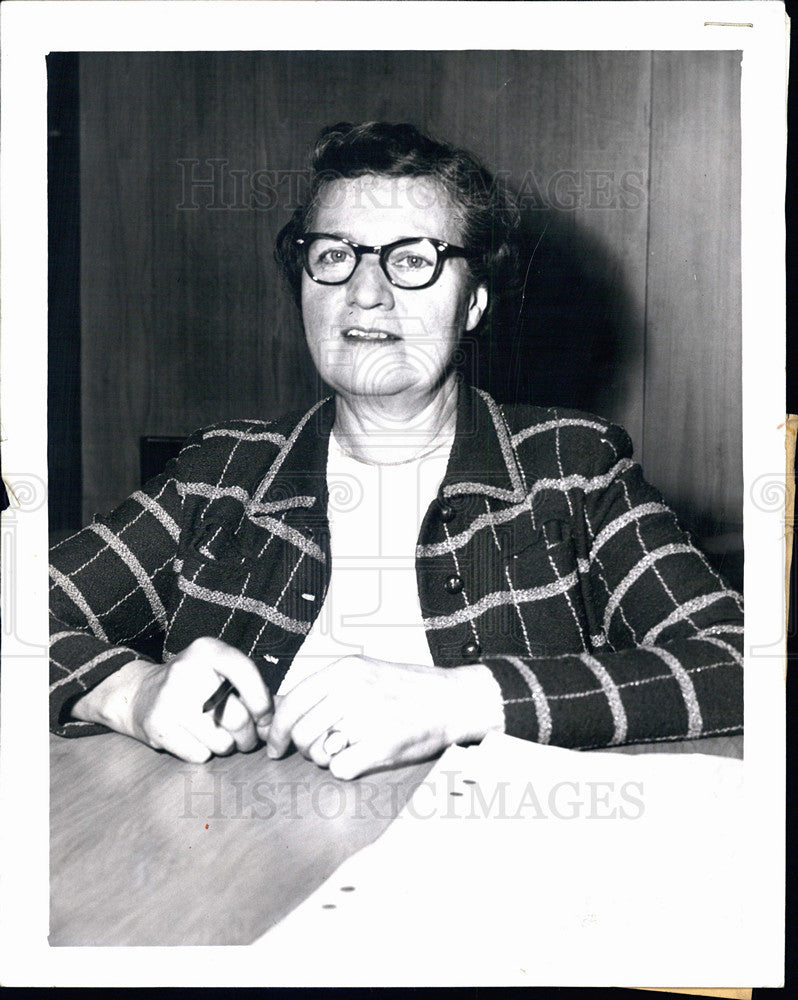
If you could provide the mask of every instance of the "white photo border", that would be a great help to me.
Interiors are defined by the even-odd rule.
[[[752,919],[748,982],[735,985],[777,986],[783,970],[785,602],[784,598],[785,234],[783,211],[786,137],[787,19],[779,2],[482,3],[386,2],[331,0],[313,3],[296,0],[224,2],[109,0],[10,1],[1,5],[0,67],[3,103],[0,190],[2,333],[1,351],[3,464],[6,481],[43,499],[3,513],[2,540],[14,546],[13,582],[3,573],[3,617],[14,616],[12,635],[3,630],[0,860],[3,898],[0,932],[0,978],[4,985],[159,986],[261,986],[269,977],[253,966],[246,948],[49,948],[47,941],[49,896],[47,690],[47,458],[46,445],[47,341],[46,54],[51,51],[89,51],[313,49],[443,49],[742,50],[742,264],[744,519],[746,597],[745,762],[747,864],[737,873]]]

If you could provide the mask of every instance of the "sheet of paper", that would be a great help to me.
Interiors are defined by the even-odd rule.
[[[743,765],[740,761],[704,756],[586,754],[526,743],[495,733],[476,748],[448,750],[390,828],[375,844],[351,858],[311,897],[257,943],[273,984],[296,978],[296,958],[309,940],[315,943],[303,960],[303,979],[309,983],[477,984],[670,985],[688,982],[694,986],[742,979],[745,924],[739,888],[727,875],[738,868]],[[400,956],[411,953],[414,961],[403,970]]]
[[[718,997],[728,1000],[751,1000],[752,996],[752,988],[715,988],[717,989],[707,988],[698,989],[690,988],[673,988],[643,987],[646,991],[686,993],[690,995]]]

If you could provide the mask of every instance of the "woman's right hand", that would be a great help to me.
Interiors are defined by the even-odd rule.
[[[204,637],[196,640],[167,664],[156,664],[139,660],[131,661],[79,699],[72,708],[73,717],[102,724],[116,731],[133,737],[156,749],[162,749],[188,762],[203,763],[213,755],[225,755],[237,750],[244,752],[254,749],[268,734],[273,714],[272,698],[256,666],[245,654],[220,640]],[[226,677],[239,692],[229,694],[217,723],[214,712],[203,712],[202,707]]]

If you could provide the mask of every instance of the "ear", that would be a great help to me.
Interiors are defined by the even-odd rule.
[[[468,308],[465,326],[465,331],[471,331],[477,326],[487,306],[488,300],[488,292],[485,284],[479,284],[472,291],[469,296],[468,303]]]

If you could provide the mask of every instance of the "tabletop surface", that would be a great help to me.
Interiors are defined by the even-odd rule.
[[[256,939],[321,885],[346,858],[378,838],[424,779],[433,761],[373,774],[352,782],[340,782],[296,753],[274,762],[262,747],[251,753],[215,758],[203,765],[189,764],[116,734],[75,739],[51,738],[51,870],[50,945],[182,945],[247,944]],[[743,737],[723,737],[689,742],[647,744],[614,749],[610,752],[705,753],[742,758]]]

